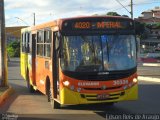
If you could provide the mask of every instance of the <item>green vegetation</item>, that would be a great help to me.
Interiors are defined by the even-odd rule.
[[[140,39],[146,39],[147,38],[147,34],[145,32],[145,28],[146,24],[145,23],[141,23],[137,21],[135,21],[135,29],[136,35],[138,35]]]
[[[160,23],[158,23],[156,24],[157,28],[160,28]]]
[[[10,43],[7,45],[7,51],[9,56],[12,57],[19,57],[20,55],[20,42],[18,41],[14,41]]]
[[[146,24],[146,27],[150,29],[160,29],[160,23],[156,23],[152,24]]]
[[[122,16],[120,15],[116,12],[109,12],[105,15],[116,16]]]

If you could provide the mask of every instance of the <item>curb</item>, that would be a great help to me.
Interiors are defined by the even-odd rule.
[[[138,80],[143,81],[153,82],[160,83],[160,78],[149,77],[139,76],[138,75]]]
[[[4,104],[5,102],[15,91],[10,85],[9,87],[0,97],[0,106]]]
[[[156,67],[160,66],[160,63],[145,63],[139,62],[138,61],[137,66],[145,66]]]
[[[142,63],[143,66],[154,66],[152,67],[157,66],[155,67],[160,66],[160,63]]]

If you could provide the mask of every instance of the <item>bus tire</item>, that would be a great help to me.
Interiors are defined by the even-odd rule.
[[[26,82],[27,80],[27,86],[28,90],[30,93],[34,93],[35,91],[33,87],[30,83],[29,74],[29,72],[27,72],[27,77]]]
[[[50,102],[52,109],[60,109],[61,108],[59,103],[53,99],[53,97],[51,93],[51,89],[49,88],[48,98],[49,97],[48,99]]]
[[[47,80],[46,91],[47,97],[47,101],[50,102],[51,96],[50,86],[50,82],[48,81]]]
[[[59,103],[56,101],[52,99],[51,100],[51,107],[54,109],[60,109],[61,108]]]

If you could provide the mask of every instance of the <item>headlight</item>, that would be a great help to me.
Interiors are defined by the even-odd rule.
[[[66,81],[62,83],[66,86],[69,86],[70,82],[69,84],[69,81]]]
[[[138,79],[137,81],[137,78],[134,78],[133,81],[133,83],[137,83]]]

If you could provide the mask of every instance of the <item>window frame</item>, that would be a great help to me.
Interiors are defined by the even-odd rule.
[[[40,57],[49,58],[51,58],[52,55],[51,54],[52,48],[51,50],[52,46],[52,30],[49,28],[44,28],[46,29],[42,29],[37,31],[36,42],[36,55]],[[47,38],[48,34],[49,36],[48,40],[49,39],[50,39],[48,42]],[[51,52],[47,52],[47,50],[48,50]],[[40,53],[39,50],[42,50]],[[51,47],[49,49],[46,48]],[[40,48],[37,47],[41,46],[40,47]],[[40,37],[41,35],[41,39]]]
[[[36,42],[36,55],[42,57],[43,57],[44,51],[43,43],[44,41],[44,34],[43,30],[39,30],[37,31]],[[41,40],[39,40],[39,33],[41,33]],[[42,46],[41,50],[43,51],[39,51],[39,48],[37,47]]]
[[[51,29],[45,29],[44,32],[44,57],[49,58],[51,58],[51,54],[52,40],[52,33]],[[48,55],[48,51],[46,50],[50,50],[50,52]],[[48,49],[46,48],[51,47]],[[49,41],[47,40],[50,39]],[[48,39],[48,37],[49,37],[49,38]]]

